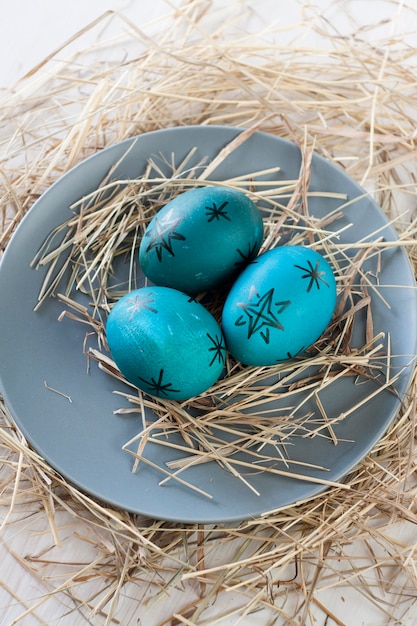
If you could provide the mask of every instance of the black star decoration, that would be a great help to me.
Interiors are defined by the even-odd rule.
[[[212,343],[212,347],[209,347],[209,352],[213,352],[213,356],[209,366],[212,366],[216,359],[220,363],[225,363],[225,345],[224,340],[222,336],[218,337],[217,334],[214,338],[207,332],[207,336]]]
[[[273,301],[274,289],[273,287],[262,296],[256,293],[257,298],[257,302],[239,303],[244,313],[235,321],[235,326],[242,326],[248,323],[248,340],[255,334],[258,332],[267,345],[270,341],[270,329],[285,330],[277,316],[281,314],[291,303],[289,300],[276,302]]]
[[[138,377],[147,387],[150,394],[158,396],[158,397],[163,396],[167,397],[171,393],[177,393],[181,390],[179,390],[172,388],[172,383],[163,383],[164,370],[162,368],[159,373],[158,381],[153,376],[149,381],[141,377]]]
[[[319,272],[320,260],[316,261],[315,267],[314,268],[310,260],[307,261],[308,268],[297,265],[293,266],[301,270],[306,273],[300,278],[305,279],[309,279],[309,281],[306,292],[309,293],[314,285],[316,286],[319,291],[320,287],[320,281],[328,287],[329,285],[323,277],[325,273],[324,271]]]
[[[162,261],[162,253],[164,249],[172,256],[175,256],[172,245],[172,240],[186,240],[185,236],[180,233],[176,230],[183,218],[170,218],[166,216],[161,220],[156,216],[152,228],[145,235],[151,239],[145,251],[148,252],[154,248],[156,252],[159,261]]]
[[[236,250],[239,255],[240,255],[241,259],[235,262],[234,265],[239,267],[245,265],[255,257],[257,248],[257,242],[253,242],[255,243],[248,243],[247,248],[247,253],[243,252],[238,248]]]
[[[220,221],[220,217],[230,222],[231,220],[224,208],[228,205],[228,201],[224,201],[218,208],[216,203],[214,201],[212,207],[206,207],[206,215],[209,216],[208,222],[211,222],[215,220]]]

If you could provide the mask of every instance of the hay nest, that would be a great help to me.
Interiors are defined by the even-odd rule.
[[[310,6],[293,29],[274,26],[258,32],[245,31],[246,16],[237,5],[221,11],[209,2],[195,0],[184,4],[157,22],[140,29],[118,14],[108,13],[86,31],[98,32],[95,46],[81,49],[83,33],[79,33],[80,51],[64,61],[59,50],[3,97],[0,106],[3,157],[1,168],[1,250],[5,249],[17,225],[36,199],[59,177],[86,157],[111,144],[142,133],[172,126],[225,124],[253,130],[259,129],[294,141],[302,148],[306,164],[312,149],[338,163],[373,195],[397,230],[399,241],[415,266],[416,197],[416,53],[404,37],[404,24],[416,23],[415,13],[401,3],[388,7],[393,21],[388,28],[383,20],[370,29],[341,33]],[[52,614],[84,623],[118,624],[128,602],[132,614],[144,619],[159,607],[162,624],[213,624],[225,619],[243,620],[253,612],[264,611],[264,624],[312,623],[322,615],[344,625],[343,594],[348,586],[363,606],[372,606],[382,624],[410,624],[416,592],[414,557],[416,511],[415,496],[415,380],[415,375],[402,409],[384,437],[340,486],[334,485],[315,499],[238,524],[188,525],[151,520],[111,508],[84,495],[51,469],[16,430],[3,402],[1,412],[3,537],[13,553],[13,536],[23,529],[43,533],[43,551],[16,557],[46,592],[34,601],[18,596],[5,580],[2,587],[22,609],[16,623],[30,615],[42,623]],[[94,270],[105,276],[112,255],[105,238],[95,240],[104,255],[95,258]],[[169,428],[182,423],[184,412],[169,404],[151,406],[170,415]],[[62,558],[59,548],[69,537],[82,556],[79,560]],[[301,181],[292,182],[293,206],[305,191],[308,166]],[[373,353],[372,319],[367,350],[356,356],[361,367]],[[103,354],[94,354],[108,374],[119,375]],[[84,317],[67,296],[60,297],[72,316]],[[101,337],[104,328],[94,319],[87,320]],[[43,250],[43,260],[54,260],[51,250]],[[186,588],[191,599],[184,607],[182,590]],[[275,233],[281,214],[277,214],[270,233]],[[238,370],[232,384],[248,374]],[[82,282],[84,270],[80,271],[72,280]],[[212,446],[201,439],[198,450]],[[126,207],[126,195],[117,201]],[[41,297],[49,297],[48,284]],[[325,252],[333,253],[326,240]]]

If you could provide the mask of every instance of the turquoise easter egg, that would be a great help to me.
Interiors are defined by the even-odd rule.
[[[331,267],[324,257],[312,249],[299,246],[282,246],[260,255],[241,273],[232,287],[226,299],[222,315],[222,326],[227,348],[235,359],[247,365],[264,366],[292,358],[309,347],[320,337],[330,321],[336,305],[336,281]]]
[[[163,207],[154,217],[147,227],[140,244],[139,259],[144,274],[155,284],[170,287],[189,293],[211,290],[230,280],[240,272],[250,260],[258,254],[263,238],[263,222],[261,213],[255,204],[244,194],[234,189],[212,186],[207,186],[190,190],[177,196]]]
[[[184,293],[166,287],[152,286],[132,291],[120,299],[112,308],[106,324],[106,336],[111,355],[119,369],[128,381],[148,394],[159,398],[183,401],[201,393],[213,385],[222,373],[226,358],[224,339],[219,326],[212,314],[202,305]]]

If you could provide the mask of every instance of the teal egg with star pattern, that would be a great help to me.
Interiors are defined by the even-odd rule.
[[[321,336],[331,320],[336,304],[336,280],[331,266],[323,256],[313,249],[301,246],[288,245],[275,248],[260,255],[240,274],[227,296],[222,313],[222,327],[228,351],[237,360],[246,365],[259,366],[268,366],[294,357],[308,348]]]
[[[184,401],[205,391],[215,383],[223,371],[226,359],[225,342],[220,328],[215,318],[204,306],[185,293],[170,288],[158,286],[150,286],[134,290],[126,294],[112,307],[106,323],[106,337],[111,356],[124,376],[129,382],[149,395],[168,400]]]
[[[213,185],[191,189],[175,197],[156,213],[144,232],[139,249],[139,260],[143,272],[153,284],[174,288],[191,294],[212,290],[231,280],[258,254],[263,238],[263,222],[261,212],[245,193],[231,188]]]

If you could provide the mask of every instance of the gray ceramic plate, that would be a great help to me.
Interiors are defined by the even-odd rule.
[[[306,481],[260,472],[249,477],[261,495],[255,495],[237,479],[213,463],[196,466],[185,473],[183,477],[213,495],[211,500],[171,481],[166,486],[158,486],[162,475],[146,465],[137,474],[131,473],[132,459],[121,447],[140,429],[140,419],[130,416],[114,416],[113,411],[121,406],[122,400],[112,391],[124,388],[95,367],[86,374],[86,360],[81,348],[86,329],[74,322],[59,323],[57,319],[62,310],[62,304],[51,298],[38,314],[33,312],[43,275],[41,271],[30,269],[29,265],[48,233],[68,217],[68,206],[97,188],[111,167],[131,148],[114,175],[130,179],[141,174],[150,155],[174,153],[179,161],[196,146],[195,162],[206,156],[211,158],[241,131],[225,127],[185,127],[146,134],[103,150],[76,167],[60,179],[40,198],[22,221],[4,255],[0,268],[0,355],[1,389],[13,418],[32,446],[68,480],[86,492],[112,505],[157,518],[188,522],[223,522],[259,516],[264,512],[312,497],[323,490],[323,486]],[[357,464],[382,436],[399,409],[400,401],[409,384],[416,347],[416,297],[414,277],[409,261],[402,249],[397,248],[382,253],[379,290],[390,304],[390,309],[376,296],[372,302],[375,330],[390,333],[393,368],[397,372],[403,370],[395,385],[398,396],[388,391],[378,394],[337,426],[338,446],[325,438],[295,439],[291,457],[310,463],[327,465],[324,479],[339,481]],[[222,179],[280,165],[282,179],[298,177],[300,162],[299,151],[293,144],[262,133],[256,133],[222,163],[212,176]],[[366,195],[349,206],[337,227],[353,223],[342,236],[342,242],[353,243],[376,231],[387,240],[396,240],[396,234],[374,202]],[[364,191],[332,163],[315,155],[312,164],[311,190],[343,191],[351,199],[362,195]],[[323,400],[328,414],[334,415],[347,410],[370,393],[366,385],[355,385],[352,379],[342,379]],[[341,200],[311,198],[310,212],[319,216],[335,209]],[[170,449],[148,446],[147,454],[161,466],[174,455]],[[72,397],[72,403],[45,388],[44,381]],[[323,476],[323,471],[310,471],[311,476]]]

